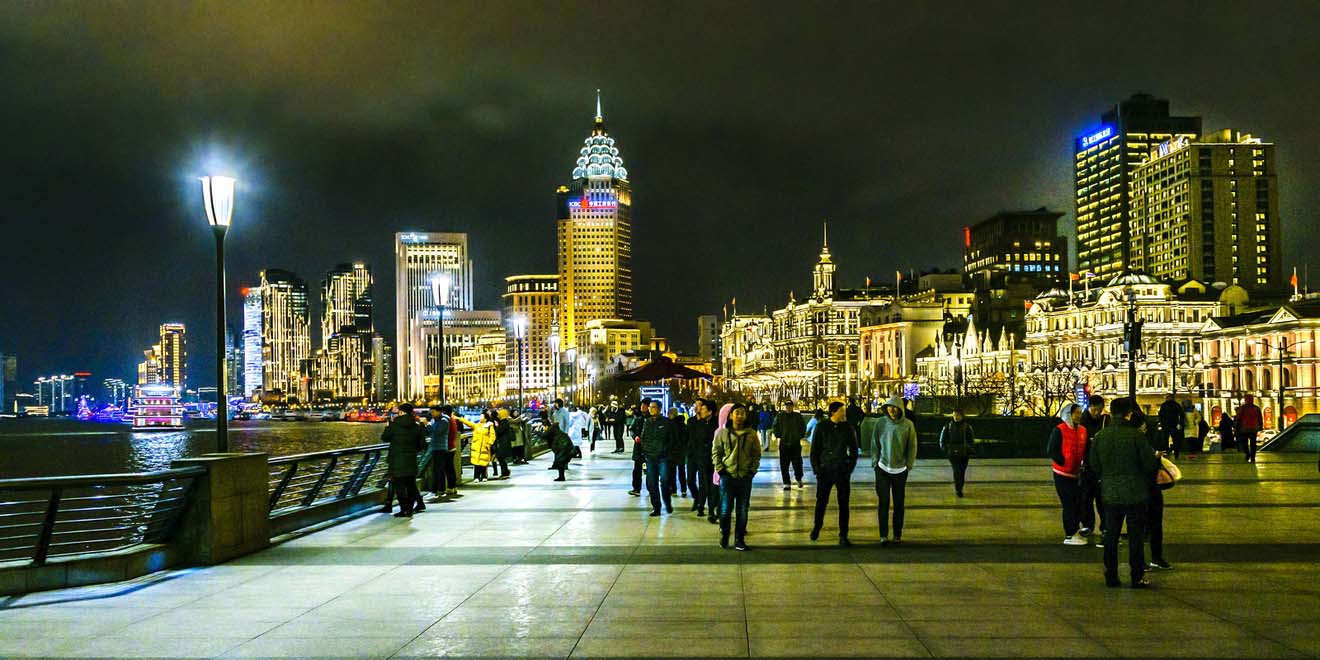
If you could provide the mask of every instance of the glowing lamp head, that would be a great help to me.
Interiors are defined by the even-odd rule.
[[[233,209],[236,180],[230,177],[218,176],[200,177],[208,223],[218,229],[227,229],[231,223]]]
[[[527,320],[523,317],[518,317],[513,320],[513,324],[516,336],[520,339],[524,337],[527,329]]]
[[[443,307],[448,305],[451,291],[452,279],[450,275],[446,274],[439,274],[432,279],[432,291],[434,303],[437,307]]]

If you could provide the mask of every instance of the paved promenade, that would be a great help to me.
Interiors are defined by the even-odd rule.
[[[312,533],[223,566],[167,572],[127,583],[0,599],[0,657],[549,657],[1082,657],[1320,657],[1320,481],[1314,456],[1262,456],[1254,467],[1233,456],[1181,462],[1187,479],[1166,495],[1166,556],[1176,570],[1155,573],[1153,590],[1105,589],[1098,547],[1065,547],[1046,460],[974,460],[965,499],[954,498],[947,463],[920,462],[908,490],[908,518],[902,547],[878,547],[871,474],[862,466],[854,477],[851,548],[839,548],[832,519],[816,544],[807,539],[815,488],[781,492],[776,457],[765,459],[753,496],[748,553],[719,549],[717,528],[687,511],[692,500],[677,499],[672,517],[648,518],[649,506],[627,494],[631,461],[607,454],[575,463],[567,483],[552,483],[546,456],[516,470],[513,480],[467,486],[460,501],[434,505],[410,521],[375,514]]]

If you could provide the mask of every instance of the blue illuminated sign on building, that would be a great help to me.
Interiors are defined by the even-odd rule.
[[[581,209],[610,209],[617,208],[617,203],[615,200],[601,201],[602,200],[593,201],[584,196],[584,197],[569,202],[570,206]]]
[[[1111,138],[1115,133],[1114,127],[1110,126],[1105,126],[1093,132],[1080,138],[1079,143],[1081,149],[1085,149]]]

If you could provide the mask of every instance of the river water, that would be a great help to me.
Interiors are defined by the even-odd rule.
[[[189,421],[186,429],[178,431],[133,432],[125,425],[82,422],[66,419],[27,418],[23,419],[0,419],[0,478],[28,477],[149,471],[168,468],[173,460],[216,451],[214,421]],[[378,443],[385,425],[339,422],[253,421],[231,421],[229,429],[230,451],[264,452],[274,456],[297,454]]]

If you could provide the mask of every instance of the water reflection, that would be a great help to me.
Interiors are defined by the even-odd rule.
[[[0,421],[0,478],[147,471],[167,468],[173,460],[215,452],[214,422],[190,422],[184,431],[134,432],[127,427],[64,420],[21,419]],[[278,456],[377,443],[384,425],[335,422],[297,422],[233,421],[229,430],[230,451],[262,452]]]

